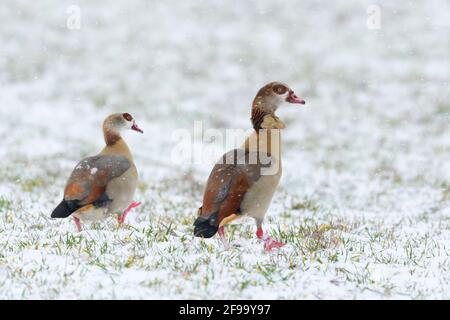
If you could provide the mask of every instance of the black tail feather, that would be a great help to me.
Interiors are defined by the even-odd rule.
[[[76,204],[78,201],[74,200],[70,200],[66,201],[67,200],[62,200],[60,204],[54,209],[51,215],[51,218],[65,218],[69,216],[75,211],[79,208]]]
[[[210,238],[215,235],[215,234],[218,230],[217,221],[217,211],[206,218],[204,217],[199,217],[195,220],[194,225],[194,236],[199,237],[206,238]]]

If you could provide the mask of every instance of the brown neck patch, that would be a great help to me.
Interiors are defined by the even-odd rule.
[[[104,133],[104,137],[106,145],[111,146],[115,144],[120,140],[122,139],[120,135],[116,132],[110,130],[106,130]]]
[[[257,93],[253,101],[252,106],[252,112],[251,117],[253,128],[257,131],[260,129],[266,115],[273,114],[274,108],[270,104],[268,100],[273,92],[272,87],[272,83],[269,83],[260,89]]]
[[[253,128],[257,131],[261,129],[262,129],[261,124],[263,123],[264,119],[265,116],[270,114],[270,112],[262,108],[253,106],[255,107],[252,108],[251,122],[252,120]]]

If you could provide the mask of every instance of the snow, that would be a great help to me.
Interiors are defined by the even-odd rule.
[[[450,236],[449,199],[450,177],[450,43],[449,2],[445,0],[381,1],[381,29],[372,31],[366,27],[367,9],[374,1],[283,1],[283,5],[273,1],[133,1],[46,1],[4,0],[0,12],[2,27],[0,31],[0,137],[0,245],[0,298],[77,299],[184,299],[237,299],[450,299]],[[273,237],[288,243],[281,250],[265,255],[262,243],[255,239],[255,225],[251,219],[240,220],[225,229],[233,248],[225,252],[218,238],[203,240],[192,236],[192,225],[202,197],[202,189],[213,163],[227,149],[208,138],[207,130],[250,129],[250,104],[258,89],[267,82],[276,80],[287,83],[307,104],[280,107],[278,114],[287,127],[283,132],[283,177],[263,227]],[[128,111],[145,133],[124,132],[138,168],[140,181],[135,200],[143,203],[128,215],[125,226],[118,228],[114,218],[98,224],[86,225],[78,235],[70,219],[52,220],[49,214],[61,199],[64,185],[74,166],[84,157],[97,154],[103,144],[100,126],[107,114]],[[209,154],[203,161],[177,148],[176,132],[189,132],[195,145],[203,141],[196,122],[200,120]],[[82,11],[80,29],[69,30],[66,26],[68,6],[78,5]]]

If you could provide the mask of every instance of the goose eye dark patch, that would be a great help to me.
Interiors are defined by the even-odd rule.
[[[124,119],[126,119],[128,121],[132,121],[133,118],[132,117],[129,113],[124,113],[123,115]]]
[[[286,86],[279,84],[273,86],[273,91],[278,94],[283,94],[287,92],[288,88]]]

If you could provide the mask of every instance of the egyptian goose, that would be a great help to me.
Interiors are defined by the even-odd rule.
[[[277,82],[271,82],[260,89],[253,101],[251,119],[255,131],[249,136],[240,148],[229,151],[217,162],[209,176],[204,193],[202,206],[198,211],[198,216],[194,224],[194,235],[198,237],[209,238],[218,232],[220,238],[226,247],[228,247],[224,234],[224,226],[231,221],[241,216],[248,216],[255,219],[257,228],[256,237],[264,241],[264,247],[266,251],[281,247],[283,243],[273,240],[263,232],[262,225],[265,216],[281,177],[280,130],[285,128],[285,124],[274,114],[277,109],[282,103],[305,104],[305,101],[296,96],[294,92],[285,84]]]
[[[54,210],[51,215],[52,218],[65,218],[72,215],[77,230],[81,231],[80,220],[94,221],[103,219],[112,214],[118,214],[118,223],[122,224],[130,210],[141,203],[132,201],[137,184],[137,170],[130,151],[127,145],[120,135],[121,131],[128,129],[143,133],[129,113],[116,113],[107,117],[103,123],[104,138],[106,145],[98,155],[85,158],[75,167],[65,187],[63,200]]]

